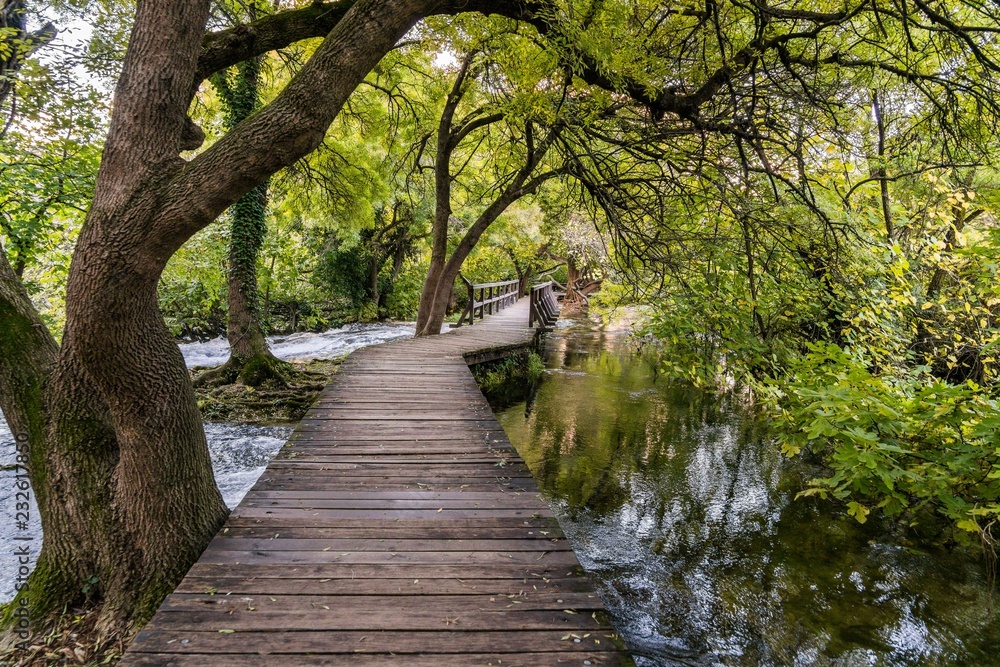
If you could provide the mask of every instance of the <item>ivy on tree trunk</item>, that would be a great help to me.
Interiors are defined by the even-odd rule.
[[[266,210],[268,199],[268,182],[264,181],[244,195],[230,207],[230,239],[228,277],[228,309],[227,338],[232,352],[229,361],[220,368],[206,373],[198,380],[202,383],[212,381],[230,383],[238,379],[248,386],[258,386],[269,379],[282,384],[288,365],[271,355],[264,330],[257,275],[257,262],[267,233]],[[242,62],[226,71],[214,75],[211,80],[221,99],[225,114],[225,129],[229,132],[259,109],[263,58],[259,56]]]

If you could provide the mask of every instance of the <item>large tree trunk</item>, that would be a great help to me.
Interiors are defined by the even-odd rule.
[[[259,386],[268,379],[284,385],[288,364],[274,357],[270,350],[264,330],[257,275],[257,263],[266,233],[265,213],[268,198],[266,182],[245,195],[231,208],[232,216],[228,278],[228,306],[227,337],[232,355],[228,362],[215,372],[206,373],[198,381],[203,382],[213,377],[227,384],[238,380],[249,386]]]
[[[569,256],[567,260],[567,275],[566,288],[567,292],[565,298],[566,303],[580,304],[583,300],[575,287],[580,278],[580,272],[576,264],[576,260],[573,256]]]
[[[560,128],[554,127],[536,146],[534,138],[534,125],[530,120],[525,123],[526,152],[524,165],[513,174],[506,186],[470,227],[449,258],[447,254],[448,226],[451,214],[451,194],[452,190],[451,155],[460,142],[474,131],[504,119],[503,114],[472,113],[456,126],[454,122],[455,114],[463,95],[475,53],[470,53],[464,60],[446,102],[438,127],[437,150],[434,169],[436,202],[431,259],[420,300],[416,330],[416,336],[440,334],[450,304],[454,285],[463,263],[488,228],[509,206],[522,197],[535,192],[542,183],[555,176],[558,172],[549,172],[529,180],[559,134]]]
[[[78,600],[87,590],[104,601],[100,627],[109,632],[125,630],[131,622],[145,620],[193,562],[227,514],[214,480],[199,414],[184,363],[158,311],[155,287],[171,250],[149,242],[163,201],[163,185],[184,166],[175,153],[187,121],[180,103],[172,115],[163,110],[172,97],[181,103],[188,92],[182,78],[163,78],[158,53],[177,53],[182,71],[186,56],[193,71],[207,10],[207,2],[175,2],[167,12],[140,1],[135,29],[116,97],[116,106],[93,205],[77,244],[67,285],[67,322],[62,348],[54,362],[55,346],[23,294],[15,313],[0,313],[6,332],[11,321],[27,323],[14,346],[35,363],[22,366],[27,377],[11,397],[6,391],[0,400],[14,428],[30,432],[30,474],[42,521],[45,542],[38,563],[21,595],[37,622]],[[16,400],[27,395],[23,385],[44,386],[45,402]],[[5,376],[22,365],[3,354]],[[8,285],[12,278],[5,265],[0,281]]]
[[[452,212],[451,203],[452,184],[451,173],[451,157],[455,148],[453,129],[454,116],[464,93],[463,89],[471,64],[471,55],[464,60],[454,84],[448,96],[438,125],[437,146],[434,169],[435,181],[435,214],[432,226],[432,242],[430,262],[419,302],[416,329],[417,336],[440,332],[440,323],[435,332],[433,324],[428,328],[434,309],[442,274],[447,257],[448,228]]]
[[[30,588],[19,587],[33,610],[53,610],[72,601],[73,591],[81,591],[86,571],[92,571],[93,563],[81,547],[93,536],[90,524],[77,526],[75,507],[66,508],[67,512],[50,511],[59,500],[55,490],[73,478],[73,459],[66,461],[67,465],[53,466],[51,461],[61,462],[61,457],[52,455],[50,440],[60,441],[57,430],[93,416],[87,413],[90,400],[68,406],[73,412],[58,414],[60,420],[51,426],[47,418],[50,404],[60,405],[58,400],[46,399],[46,382],[57,362],[58,346],[42,322],[17,276],[0,247],[0,322],[0,357],[4,362],[0,367],[0,406],[18,445],[20,465],[31,473],[34,489],[18,489],[23,493],[33,493],[41,510],[43,530],[53,538],[46,539]],[[98,416],[94,429],[95,435],[107,435],[106,424]],[[82,557],[74,562],[67,556],[78,550]],[[84,449],[79,458],[94,458]]]
[[[231,229],[228,282],[229,294],[229,305],[227,335],[233,359],[241,366],[256,357],[270,354],[261,322],[262,316],[260,305],[256,266],[265,231],[264,209],[267,201],[267,185],[261,185],[242,197],[232,208],[233,219]]]
[[[130,621],[144,621],[189,568],[228,514],[215,483],[200,416],[184,361],[158,310],[156,288],[163,264],[134,254],[139,233],[150,224],[150,201],[142,198],[128,202],[128,209],[91,214],[79,241],[70,274],[67,295],[67,325],[60,361],[52,381],[56,415],[92,395],[106,401],[115,435],[103,452],[93,451],[93,468],[75,476],[76,485],[59,500],[72,506],[80,505],[80,492],[93,484],[105,497],[102,504],[77,509],[100,520],[101,535],[82,552],[98,561],[95,573],[105,600],[104,621],[109,629],[120,629]],[[70,425],[51,443],[57,452],[81,435],[79,425]],[[51,466],[57,470],[67,457],[59,457]],[[80,554],[66,554],[73,565]]]
[[[198,58],[210,5],[208,0],[138,0],[133,31],[114,98],[114,110],[90,210],[79,237],[67,282],[66,326],[59,354],[23,294],[9,288],[18,284],[6,260],[0,264],[0,344],[19,351],[0,355],[0,403],[15,429],[29,433],[32,482],[38,499],[45,538],[40,561],[21,596],[38,622],[56,606],[79,598],[85,583],[104,602],[101,626],[110,632],[145,621],[196,559],[228,513],[215,484],[200,415],[184,361],[158,310],[156,288],[166,262],[186,240],[274,173],[315,149],[352,91],[419,18],[447,5],[427,0],[360,0],[349,9],[278,98],[189,162],[179,157],[180,150],[197,147],[199,139],[186,114],[197,79]],[[450,12],[470,9],[464,2]]]
[[[463,237],[450,256],[436,271],[429,271],[424,287],[424,292],[429,294],[425,311],[424,299],[421,300],[421,310],[424,314],[424,319],[418,318],[417,335],[436,335],[441,332],[451,298],[454,285],[464,262],[491,224],[516,201],[527,194],[534,192],[543,181],[552,176],[546,175],[525,184],[541,154],[529,159],[529,164],[516,175],[510,184],[477,219]]]
[[[502,194],[476,221],[458,244],[453,252],[434,277],[433,283],[429,272],[424,290],[431,286],[432,292],[423,327],[417,329],[419,335],[435,335],[440,334],[451,300],[455,282],[458,277],[464,262],[475,247],[482,235],[487,229],[521,194],[509,191]]]

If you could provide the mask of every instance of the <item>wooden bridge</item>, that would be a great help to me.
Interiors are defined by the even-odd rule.
[[[529,305],[524,298],[482,322],[439,336],[401,341],[360,350],[349,357],[338,374],[190,572],[132,644],[121,665],[401,665],[428,667],[467,665],[524,666],[629,664],[604,614],[602,604],[521,458],[513,449],[472,377],[466,359],[471,355],[487,358],[532,344],[537,331],[529,326]]]

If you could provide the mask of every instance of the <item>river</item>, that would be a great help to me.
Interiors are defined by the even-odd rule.
[[[719,397],[656,379],[652,368],[621,333],[606,333],[586,321],[563,322],[545,345],[546,372],[534,396],[498,412],[501,423],[535,475],[583,564],[594,576],[613,620],[641,666],[1000,665],[1000,626],[993,609],[979,556],[921,549],[886,538],[886,528],[871,520],[865,527],[824,501],[793,499],[805,479],[816,472],[784,459],[737,399]]]

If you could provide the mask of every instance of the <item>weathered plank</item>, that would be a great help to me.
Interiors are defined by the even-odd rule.
[[[334,383],[329,386],[199,560],[132,645],[121,664],[131,667],[153,665],[407,665],[411,666],[488,665],[631,665],[619,646],[599,598],[525,466],[500,427],[464,361],[465,355],[495,355],[533,343],[535,332],[527,327],[527,302],[521,302],[479,324],[436,337],[396,342],[355,352],[344,363]]]

